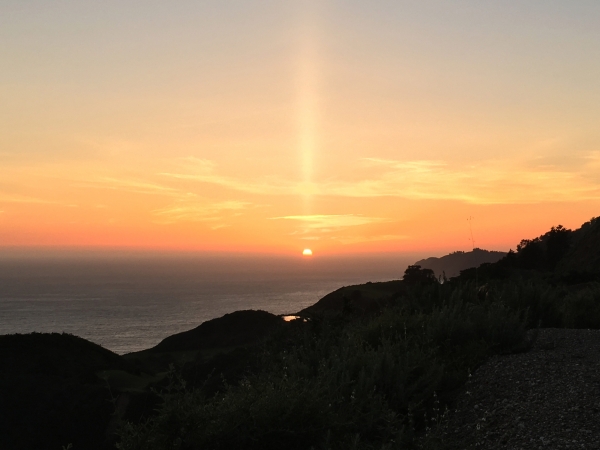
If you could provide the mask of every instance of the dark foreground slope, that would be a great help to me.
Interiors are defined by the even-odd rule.
[[[212,393],[227,383],[235,383],[248,372],[256,368],[255,348],[266,338],[274,332],[289,325],[280,317],[264,311],[244,310],[227,314],[219,318],[208,321],[191,330],[175,334],[166,338],[153,348],[124,355],[125,359],[141,370],[158,375],[163,378],[168,372],[171,366],[176,366],[190,386],[202,386]]]
[[[217,449],[237,448],[252,449],[368,449],[442,448],[446,443],[429,439],[432,430],[445,420],[444,408],[454,408],[457,392],[472,372],[491,356],[528,351],[534,343],[538,324],[549,326],[600,328],[600,286],[590,268],[600,249],[594,245],[594,236],[557,227],[539,238],[522,241],[518,248],[497,262],[466,270],[445,284],[438,283],[432,272],[414,265],[408,268],[402,281],[344,287],[326,296],[316,304],[298,313],[302,318],[293,327],[272,336],[257,354],[259,364],[236,383],[221,386],[217,393],[181,388],[174,394],[163,395],[164,405],[145,426],[132,424],[121,436],[124,449],[168,449],[175,438],[182,449],[206,448]],[[570,266],[568,276],[559,268],[569,258],[580,261]],[[588,274],[588,281],[574,283],[569,277],[574,274]],[[594,221],[591,230],[600,225]]]
[[[264,311],[245,310],[247,311],[238,311],[225,315],[221,318],[208,321],[191,330],[169,336],[149,351],[156,352],[167,352],[232,347],[253,343],[261,339],[274,328],[283,324],[283,318]]]
[[[47,333],[18,334],[0,336],[0,443],[0,449],[58,449],[71,443],[74,449],[114,449],[119,422],[131,421],[136,423],[153,414],[160,399],[153,393],[154,389],[163,389],[168,383],[169,365],[174,364],[186,373],[191,382],[199,378],[204,383],[210,381],[215,390],[225,379],[234,381],[247,371],[249,349],[274,329],[285,324],[282,318],[263,311],[239,311],[204,323],[192,330],[171,336],[152,349],[124,356],[120,356],[89,341],[69,334]]]
[[[600,383],[598,379],[598,371],[600,367],[600,330],[546,328],[540,330],[538,338],[532,350],[526,353],[493,357],[477,370],[458,396],[456,406],[447,416],[443,424],[428,439],[437,441],[437,449],[458,450],[475,449],[500,450],[545,448],[550,449],[600,449]]]
[[[343,287],[326,295],[315,304],[304,309],[297,313],[298,316],[309,318],[345,314],[366,315],[378,312],[394,303],[394,299],[401,293],[405,292],[405,288],[404,284],[400,279],[395,281],[371,283]]]
[[[129,370],[128,364],[117,355],[97,345],[78,337],[66,334],[44,334],[35,333],[26,335],[0,335],[0,448],[13,449],[58,449],[71,443],[77,448],[96,449],[111,448],[111,442],[104,434],[114,409],[111,394],[105,382],[95,375],[100,371],[108,369]]]
[[[152,349],[121,357],[75,336],[40,334],[0,337],[0,417],[10,417],[1,423],[0,447],[25,449],[58,448],[73,442],[75,448],[107,448],[114,444],[115,431],[120,435],[122,449],[294,449],[337,449],[412,448],[436,423],[445,407],[453,407],[457,393],[470,373],[492,355],[526,351],[533,343],[526,330],[539,326],[600,328],[600,266],[600,221],[594,220],[574,232],[558,226],[538,238],[525,241],[499,261],[466,270],[446,283],[439,283],[430,271],[411,265],[402,280],[345,287],[327,295],[316,304],[297,313],[301,319],[288,322],[263,311],[240,311],[205,323],[192,330],[169,337]]]

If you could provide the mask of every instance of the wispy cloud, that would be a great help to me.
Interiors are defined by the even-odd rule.
[[[375,217],[370,217],[359,215],[348,214],[346,215],[301,215],[277,217],[270,218],[274,220],[290,220],[299,222],[304,230],[317,231],[324,231],[326,232],[342,228],[383,222],[387,221],[387,219]]]
[[[332,238],[344,244],[351,244],[368,242],[391,241],[399,241],[409,239],[409,236],[405,235],[393,235],[387,234],[385,235],[380,235],[366,236],[362,235],[340,236],[335,236]]]
[[[180,191],[177,189],[169,186],[139,179],[108,177],[99,177],[89,180],[79,181],[75,183],[75,185],[96,188],[118,190],[122,190],[130,192],[146,194],[157,194],[173,196],[174,195],[180,195]]]
[[[192,157],[178,159],[173,170],[136,176],[91,176],[87,179],[72,180],[72,186],[118,190],[149,195],[171,197],[176,203],[165,216],[186,218],[192,220],[211,215],[210,208],[185,204],[187,192],[200,192],[206,189],[201,186],[194,187],[193,182],[217,186],[241,193],[238,197],[244,199],[244,194],[268,196],[321,196],[355,198],[390,197],[417,200],[446,200],[477,204],[518,204],[600,199],[600,151],[579,154],[578,164],[569,165],[553,164],[546,158],[531,158],[520,161],[486,160],[467,165],[438,160],[412,160],[408,161],[370,158],[361,159],[351,176],[343,177],[334,173],[327,179],[308,182],[277,177],[245,178],[223,175],[214,161]],[[286,216],[287,220],[302,221],[304,229],[325,229],[360,224],[373,218],[352,215],[330,216]],[[27,203],[52,203],[37,197],[0,193],[0,202]],[[226,201],[218,210],[236,210],[228,207]],[[191,181],[184,186],[176,180]],[[235,199],[230,205],[241,203]]]
[[[180,173],[163,172],[163,176],[212,184],[247,193],[267,195],[303,195],[360,198],[377,197],[393,197],[410,199],[451,200],[477,204],[514,204],[600,199],[600,181],[596,175],[600,166],[600,152],[593,152],[583,159],[583,165],[567,168],[557,165],[535,164],[535,160],[517,162],[487,160],[468,165],[451,164],[440,160],[419,160],[405,161],[370,158],[363,159],[352,179],[332,178],[323,181],[305,182],[281,179],[276,177],[260,179],[241,179],[219,175],[216,164],[210,161],[193,158],[187,158],[188,168]]]
[[[530,167],[524,165],[507,164],[501,161],[488,161],[466,166],[452,166],[442,161],[402,161],[367,159],[364,163],[379,170],[377,176],[351,183],[343,182],[333,184],[328,187],[327,191],[335,195],[351,197],[367,197],[384,196],[420,199],[456,200],[475,204],[530,203],[579,200],[600,198],[600,183],[589,179],[586,175],[591,172],[593,160],[583,170],[571,171],[552,166]]]
[[[242,211],[252,206],[251,203],[239,201],[231,201],[215,202],[195,200],[192,195],[189,200],[182,200],[170,206],[152,211],[154,215],[160,218],[160,223],[173,223],[185,221],[200,222],[217,222],[226,220],[240,215]],[[213,229],[221,228],[231,225],[227,223],[218,223],[213,226]]]
[[[54,204],[57,202],[53,202],[33,197],[25,196],[21,195],[5,194],[0,193],[0,203],[26,203],[49,204]]]
[[[180,172],[162,172],[158,175],[175,179],[199,182],[217,185],[233,190],[256,194],[290,194],[292,185],[276,179],[258,180],[243,180],[218,174],[216,170],[216,164],[209,160],[191,157],[183,159],[182,164],[184,170]]]
[[[594,169],[596,169],[600,167],[600,151],[593,151],[595,152],[590,152],[585,158],[587,161],[588,165]]]

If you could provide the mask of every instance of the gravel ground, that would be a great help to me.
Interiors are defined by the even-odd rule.
[[[600,449],[600,330],[540,329],[538,337],[532,349],[526,353],[494,357],[476,371],[471,377],[458,399],[456,409],[448,412],[436,434],[443,442],[443,447],[451,449]]]

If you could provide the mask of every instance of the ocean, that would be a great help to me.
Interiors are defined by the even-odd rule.
[[[66,332],[85,338],[119,354],[150,348],[169,335],[194,328],[203,322],[237,310],[258,309],[277,314],[291,314],[315,303],[326,294],[343,286],[401,278],[406,266],[418,259],[419,255],[386,255],[374,257],[300,258],[218,255],[198,256],[182,255],[118,256],[103,255],[99,256],[0,258],[0,334],[40,332]]]

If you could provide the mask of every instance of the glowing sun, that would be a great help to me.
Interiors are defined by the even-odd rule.
[[[304,249],[302,253],[305,256],[312,256],[313,254],[312,250],[310,249]]]

